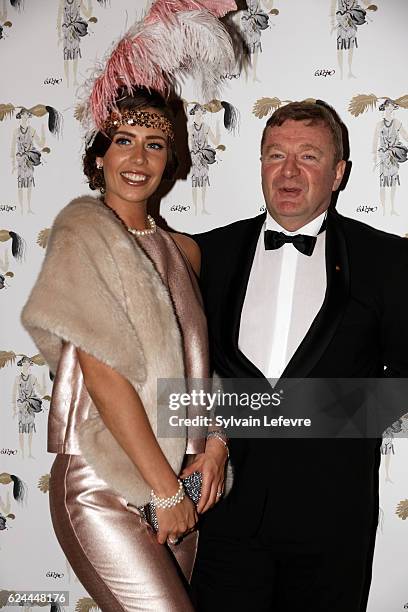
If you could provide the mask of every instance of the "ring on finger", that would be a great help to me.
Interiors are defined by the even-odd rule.
[[[168,538],[167,540],[168,544],[172,545],[176,545],[178,543],[179,539],[177,538]]]

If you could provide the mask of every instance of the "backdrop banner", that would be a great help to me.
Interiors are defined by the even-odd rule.
[[[91,193],[82,174],[83,134],[75,113],[78,89],[92,70],[124,33],[153,3],[141,0],[0,0],[0,54],[2,70],[0,101],[0,295],[1,306],[0,357],[1,420],[0,429],[0,608],[7,610],[8,591],[66,592],[70,599],[59,600],[63,611],[98,609],[75,576],[55,538],[48,508],[49,471],[54,457],[46,452],[47,419],[53,379],[45,362],[20,324],[20,313],[41,266],[51,225],[59,210],[77,196]],[[338,195],[338,212],[390,233],[408,237],[408,89],[405,64],[408,27],[408,4],[406,0],[321,0],[241,0],[238,11],[227,18],[239,32],[251,61],[245,68],[238,65],[222,78],[224,86],[218,100],[201,99],[193,82],[186,80],[181,94],[186,118],[177,117],[185,129],[185,157],[180,161],[185,176],[152,203],[152,214],[161,224],[179,232],[197,233],[256,215],[265,210],[260,179],[260,137],[266,121],[274,110],[292,100],[324,100],[335,108],[349,130],[351,172],[346,188]],[[402,406],[401,414],[390,422],[383,435],[380,481],[380,512],[368,612],[398,612],[408,607],[408,589],[406,556],[408,532],[408,409]],[[367,257],[367,269],[373,264]]]

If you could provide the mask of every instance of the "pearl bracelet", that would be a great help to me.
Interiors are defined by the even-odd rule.
[[[228,439],[225,433],[217,430],[215,430],[207,433],[206,439],[214,438],[219,440],[225,447],[227,452],[227,459],[229,459],[229,450],[227,440]]]
[[[161,498],[156,495],[152,489],[151,494],[151,499],[150,503],[156,508],[160,508],[164,509],[167,508],[171,508],[175,506],[183,500],[185,496],[185,492],[182,481],[178,478],[179,487],[177,493],[170,497]]]

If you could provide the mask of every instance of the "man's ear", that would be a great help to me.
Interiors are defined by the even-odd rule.
[[[344,173],[346,168],[346,162],[345,160],[341,160],[336,164],[335,173],[335,178],[333,184],[332,191],[336,191],[339,187],[343,178]]]

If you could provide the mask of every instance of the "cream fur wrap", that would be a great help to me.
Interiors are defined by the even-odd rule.
[[[184,368],[181,335],[169,294],[152,263],[137,245],[136,241],[101,202],[91,197],[83,197],[75,200],[65,207],[56,218],[50,236],[46,256],[40,274],[22,314],[22,321],[54,374],[57,369],[63,341],[70,342],[109,366],[128,379],[140,396],[153,430],[157,437],[157,378],[184,378]],[[103,423],[98,411],[92,403],[89,417],[80,432],[80,445],[82,454],[100,477],[133,504],[142,505],[149,500],[150,490],[133,463]],[[159,444],[176,474],[180,472],[186,446],[186,437],[158,438]],[[121,410],[119,404],[111,410]]]

